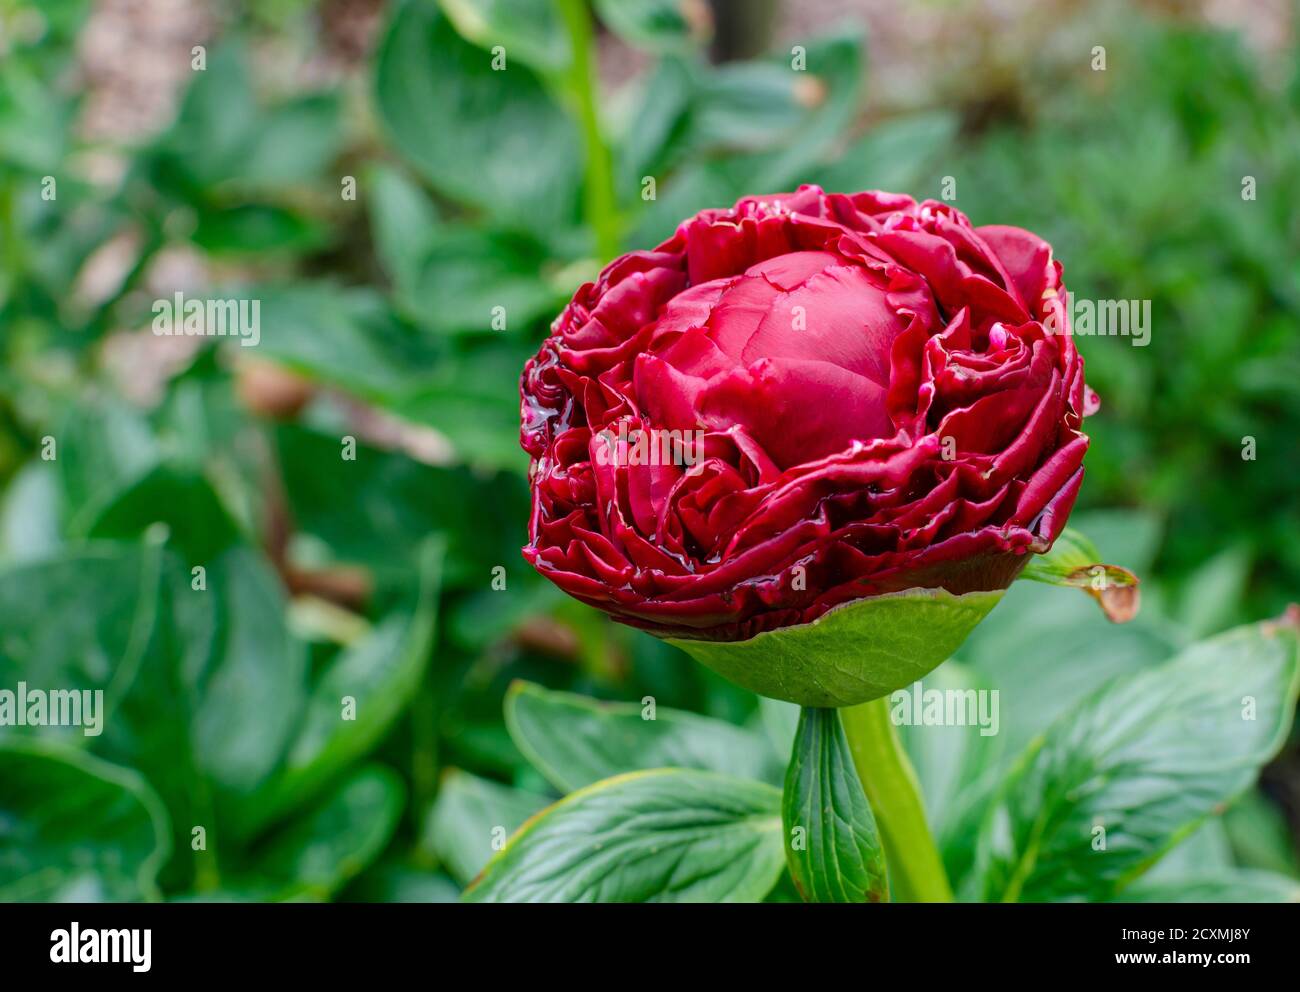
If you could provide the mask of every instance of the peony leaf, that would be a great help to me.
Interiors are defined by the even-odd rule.
[[[234,816],[279,764],[300,716],[308,658],[302,644],[286,629],[284,592],[269,562],[251,548],[236,545],[205,565],[204,590],[195,589],[189,565],[170,553],[164,558],[158,603],[158,624],[130,688],[107,722],[101,746],[112,760],[135,767],[160,794],[174,820],[177,870],[212,855],[190,851],[191,826],[206,823],[196,802],[196,786],[217,805],[224,823],[233,828]]]
[[[985,899],[1040,901],[1074,897],[1110,898],[1143,872],[1201,821],[1245,790],[1284,740],[1293,715],[1297,679],[1296,638],[1290,621],[1242,627],[1189,648],[1169,663],[1112,682],[1060,718],[1022,757],[985,819],[977,858]]]
[[[91,744],[98,733],[111,728],[106,720],[130,689],[157,624],[161,558],[158,548],[139,549],[104,543],[0,569],[0,687],[14,694],[23,681],[33,690],[85,693],[101,690],[104,698],[95,711],[81,714],[83,725],[73,727],[13,725],[12,719],[0,725],[0,738],[23,735],[56,737],[76,746]]]
[[[405,790],[401,779],[387,767],[375,764],[356,769],[323,801],[272,834],[249,863],[229,874],[230,891],[262,901],[326,900],[377,858],[393,835],[405,804]]]
[[[152,525],[159,522],[166,524],[168,547],[181,555],[192,565],[210,562],[241,540],[240,528],[218,491],[204,474],[162,462],[141,477],[123,488],[91,514],[80,514],[68,528],[77,536],[85,536],[92,540],[125,541],[143,534]]]
[[[410,285],[414,280],[419,257],[429,246],[440,222],[440,212],[421,187],[396,167],[376,163],[362,177],[368,191],[368,212],[371,236],[377,258],[390,280],[398,287]]]
[[[1222,826],[1234,863],[1242,867],[1263,869],[1300,878],[1300,856],[1293,845],[1290,826],[1285,815],[1278,804],[1257,787],[1239,798],[1222,816]]]
[[[542,277],[552,269],[544,245],[523,233],[497,231],[459,224],[444,224],[427,231],[428,243],[409,263],[410,279],[397,287],[397,303],[413,322],[437,334],[474,333],[500,333],[492,329],[493,307],[501,306],[508,315],[511,329],[527,328],[543,316],[551,316],[562,308],[566,300]]]
[[[982,796],[982,786],[995,784],[1000,780],[999,763],[1006,741],[1005,692],[993,690],[992,684],[984,675],[954,659],[948,661],[920,682],[890,695],[891,717],[922,787],[924,804],[928,819],[938,838],[963,841],[960,825],[965,815],[974,815],[968,808]],[[991,701],[990,722],[981,726],[962,718],[953,723],[936,724],[923,719],[923,699],[935,690],[947,697],[957,694],[964,700],[972,691]]]
[[[1116,901],[1131,903],[1213,903],[1300,902],[1300,881],[1282,874],[1262,870],[1226,868],[1187,876],[1159,883],[1141,881],[1125,890]]]
[[[395,146],[443,196],[535,230],[550,231],[573,220],[581,180],[580,139],[573,123],[522,58],[511,62],[508,51],[505,71],[493,70],[494,55],[463,39],[437,5],[427,0],[410,0],[395,9],[375,59],[375,89],[377,112]]]
[[[650,52],[667,53],[684,51],[706,42],[712,37],[714,25],[709,5],[701,0],[595,0],[595,7],[603,24],[627,43]]]
[[[426,538],[419,550],[419,581],[414,604],[393,611],[363,637],[347,647],[319,673],[305,707],[302,721],[277,773],[243,806],[248,829],[265,825],[314,796],[379,743],[395,723],[416,692],[433,649],[444,548],[441,537]],[[355,710],[350,718],[340,718],[340,701],[351,698]]]
[[[973,862],[977,835],[984,811],[1010,767],[1037,736],[1109,682],[1164,664],[1188,644],[1178,631],[1149,612],[1126,624],[1103,623],[1091,598],[1032,582],[1015,582],[995,611],[973,632],[951,660],[925,679],[925,687],[997,689],[999,733],[987,738],[961,727],[899,727],[925,788],[926,807],[944,852],[945,865],[955,886],[963,885]],[[930,747],[949,737],[951,746],[963,741],[976,749],[974,767],[962,766],[953,779],[946,772],[936,776],[928,760],[912,748],[922,736]],[[936,781],[950,780],[957,790],[940,795],[935,789]],[[969,666],[964,685],[961,665]]]
[[[572,61],[572,50],[562,21],[553,3],[533,0],[439,0],[442,10],[462,37],[490,52],[499,46],[508,53],[541,72],[557,72],[566,68]]]
[[[869,701],[911,684],[945,660],[999,601],[1003,591],[974,592],[956,596],[944,590],[913,589],[844,603],[810,623],[766,631],[744,641],[729,642],[677,639],[668,641],[737,684],[765,696],[815,707],[843,707]]]
[[[1059,535],[1050,551],[1031,560],[1019,576],[1028,580],[1082,589],[1098,602],[1108,619],[1117,623],[1126,623],[1136,617],[1140,604],[1139,579],[1128,569],[1100,562],[1100,554],[1090,540],[1077,531],[1067,529]]]
[[[1091,599],[1034,582],[1014,582],[995,611],[973,632],[954,657],[971,668],[984,687],[1000,690],[1000,724],[998,734],[988,740],[998,742],[1008,765],[1041,733],[1106,683],[1165,663],[1192,642],[1151,613],[1122,626],[1102,622]]]
[[[131,698],[133,726],[146,733],[160,730],[143,711],[147,707],[169,707],[173,724],[184,726],[188,717],[188,742],[196,768],[218,786],[233,793],[250,794],[276,766],[293,733],[302,702],[307,661],[305,649],[286,629],[284,592],[269,563],[252,548],[233,547],[207,566],[208,595],[175,605],[176,636],[184,638],[192,656],[169,658],[180,670],[149,670]],[[185,665],[203,664],[205,678],[198,690],[185,685],[183,700],[194,707],[188,714],[180,701],[167,699],[166,691],[178,691],[164,682],[186,679]],[[171,594],[177,601],[190,590],[186,572],[167,576]],[[163,775],[166,762],[176,762],[178,753],[153,754],[147,763]],[[132,747],[153,748],[147,740],[132,738]]]
[[[924,181],[925,171],[950,146],[960,121],[955,115],[945,112],[927,112],[894,119],[878,123],[844,150],[843,154],[815,169],[810,180],[828,190],[869,189],[913,189]]]
[[[508,689],[505,705],[506,724],[516,745],[533,766],[564,794],[619,773],[659,767],[699,768],[749,779],[780,781],[780,773],[772,775],[775,757],[765,738],[723,721],[657,706],[651,717],[644,706],[634,703],[604,703],[568,693],[549,691],[533,684],[517,681]]]
[[[808,902],[858,903],[887,901],[889,895],[885,856],[870,804],[860,781],[837,709],[803,708],[785,784],[782,815],[788,868],[801,895]]]
[[[472,902],[758,902],[774,887],[782,870],[780,791],[768,785],[698,770],[662,769],[623,774],[579,790],[530,819],[491,861],[464,896]]]
[[[136,771],[105,762],[82,752],[31,741],[15,741],[0,744],[0,891],[4,902],[48,901],[59,902],[117,901],[158,898],[156,875],[167,859],[169,847],[168,816],[156,794]]]
[[[420,841],[423,850],[433,855],[451,876],[462,885],[468,884],[482,869],[499,846],[497,838],[503,839],[552,801],[546,797],[452,768],[443,776],[436,800],[429,813]]]

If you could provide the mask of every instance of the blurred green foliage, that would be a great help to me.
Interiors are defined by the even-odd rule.
[[[648,248],[692,211],[807,182],[938,196],[944,176],[956,178],[957,204],[978,223],[1021,223],[1050,239],[1078,296],[1152,300],[1151,346],[1116,338],[1080,339],[1103,411],[1094,418],[1081,525],[1109,557],[1144,576],[1145,614],[1134,626],[1100,630],[1088,602],[1065,591],[1017,587],[944,675],[1007,687],[1016,712],[992,757],[909,739],[955,880],[976,860],[973,800],[951,790],[995,767],[1104,680],[1140,673],[1201,636],[1276,614],[1300,593],[1300,268],[1300,221],[1289,193],[1300,185],[1300,74],[1280,80],[1230,35],[1170,24],[1109,25],[1107,72],[1079,63],[1027,89],[1011,114],[941,107],[879,120],[861,83],[870,44],[851,24],[805,43],[808,73],[791,73],[788,54],[714,66],[703,56],[704,32],[672,3],[596,3],[600,20],[650,63],[616,98],[602,98],[564,8],[530,0],[389,3],[371,56],[321,89],[285,86],[257,55],[275,40],[324,32],[316,4],[235,5],[184,90],[171,126],[125,147],[82,138],[77,46],[91,6],[82,0],[0,3],[6,51],[0,63],[0,688],[21,680],[105,691],[105,734],[0,728],[0,810],[40,831],[41,845],[0,831],[0,898],[454,899],[488,859],[493,826],[511,830],[555,795],[587,782],[547,780],[521,753],[501,714],[511,680],[694,712],[712,763],[738,751],[769,782],[794,729],[787,715],[717,678],[660,642],[612,624],[540,582],[520,560],[528,513],[526,459],[518,449],[518,373],[571,291],[599,269],[602,238]],[[262,301],[259,347],[209,341],[160,359],[149,329],[151,304],[174,291]],[[1252,815],[1207,820],[1199,867],[1259,869],[1299,877],[1284,821],[1267,797],[1249,793]],[[196,285],[166,285],[164,261],[179,254],[200,264]],[[592,215],[603,182],[614,210]],[[1242,177],[1255,176],[1258,199],[1242,200]],[[505,45],[507,69],[493,70],[494,45]],[[357,719],[338,719],[346,696]]]

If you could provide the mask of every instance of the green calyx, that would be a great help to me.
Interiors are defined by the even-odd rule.
[[[955,595],[941,589],[914,589],[844,603],[809,623],[766,631],[744,641],[727,642],[673,639],[668,641],[731,681],[759,694],[809,707],[846,707],[876,699],[915,682],[948,658],[1002,597],[1002,590]]]

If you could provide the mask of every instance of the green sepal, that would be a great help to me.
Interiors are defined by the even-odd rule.
[[[758,694],[811,707],[843,707],[863,703],[912,684],[947,659],[1002,597],[1002,590],[955,595],[941,589],[914,589],[852,601],[833,609],[810,623],[766,631],[746,640],[729,642],[669,638],[670,642],[731,681]]]

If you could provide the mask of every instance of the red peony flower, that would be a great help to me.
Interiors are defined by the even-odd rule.
[[[1067,325],[1061,270],[1045,241],[1022,228],[974,226],[953,206],[887,193],[829,194],[807,185],[796,193],[742,199],[732,208],[700,212],[655,250],[624,254],[578,290],[522,376],[522,444],[532,458],[529,562],[565,591],[625,622],[670,637],[730,641],[815,619],[841,603],[908,589],[944,589],[954,594],[1004,589],[1034,553],[1046,551],[1063,528],[1082,479],[1083,418],[1096,405]]]

